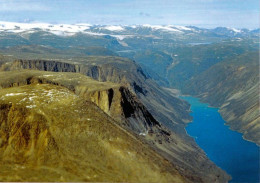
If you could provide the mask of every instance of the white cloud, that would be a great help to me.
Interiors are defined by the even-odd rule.
[[[14,12],[21,11],[49,11],[52,9],[41,3],[36,1],[24,0],[0,0],[0,11],[10,11]]]

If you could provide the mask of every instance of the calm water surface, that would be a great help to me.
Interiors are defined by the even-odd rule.
[[[191,104],[191,114],[193,117],[193,122],[189,124],[186,128],[187,132],[190,136],[194,137],[198,145],[205,151],[207,155],[216,165],[220,167],[233,177],[230,182],[234,182],[238,183],[242,182],[251,183],[259,183],[259,147],[255,144],[251,142],[247,141],[242,138],[242,134],[231,130],[230,131],[229,127],[224,125],[225,122],[222,118],[218,112],[218,108],[213,108],[208,106],[208,104],[202,103],[196,98],[188,96],[180,97],[185,100]]]

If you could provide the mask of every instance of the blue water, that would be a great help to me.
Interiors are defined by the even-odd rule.
[[[210,107],[206,104],[202,103],[196,98],[188,96],[182,97],[182,98],[191,104],[191,114],[193,117],[193,121],[186,128],[187,132],[190,136],[194,137],[198,145],[204,150],[207,155],[216,165],[220,167],[233,177],[230,182],[240,183],[244,182],[249,183],[259,183],[259,147],[255,144],[251,142],[247,141],[242,138],[242,134],[231,130],[224,124],[225,122],[222,118],[218,112],[218,108],[214,108]]]

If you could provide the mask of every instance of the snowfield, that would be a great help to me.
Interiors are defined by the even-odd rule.
[[[104,36],[108,35],[117,38],[118,40],[122,40],[128,37],[132,37],[136,36],[135,32],[130,31],[137,30],[144,28],[149,28],[149,31],[160,31],[167,32],[173,34],[196,33],[201,32],[195,29],[197,28],[187,26],[165,25],[152,25],[148,24],[140,25],[122,26],[118,25],[93,25],[84,23],[74,24],[61,24],[39,23],[40,22],[32,23],[26,23],[8,22],[0,21],[0,32],[4,32],[15,33],[22,35],[20,36],[31,34],[40,30],[43,31],[60,36],[72,36],[78,33],[82,33],[87,34],[93,36]],[[238,29],[232,28],[226,28],[235,34],[244,32]],[[109,31],[113,33],[104,32]]]

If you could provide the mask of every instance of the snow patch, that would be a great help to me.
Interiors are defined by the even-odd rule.
[[[124,40],[122,39],[133,37],[132,35],[111,35],[109,36],[114,37],[118,39],[119,40]]]
[[[35,108],[37,106],[35,105],[28,105],[30,106],[26,106],[26,108]]]
[[[176,28],[170,25],[166,26],[158,25],[154,25],[144,24],[143,27],[147,27],[152,29],[153,30],[161,30],[165,31],[174,32],[183,33],[183,31],[179,30]]]
[[[140,136],[146,136],[148,134],[146,133],[139,133]]]
[[[173,26],[180,30],[191,31],[195,30],[194,29],[184,26]]]
[[[37,96],[34,96],[27,98],[31,101],[33,101],[33,97],[34,98]]]
[[[104,36],[108,34],[99,33],[91,32],[86,32],[86,31],[83,33],[96,36]]]
[[[4,95],[6,96],[11,96],[24,95],[24,93],[10,93],[8,94]]]
[[[54,75],[42,75],[45,77],[49,77]]]
[[[113,26],[107,26],[103,28],[110,31],[121,31],[126,30],[121,26],[115,26],[111,25]]]
[[[227,28],[230,30],[236,33],[241,33],[242,31],[238,29],[232,28]]]
[[[28,31],[31,31],[28,33],[33,33],[33,31],[39,29],[50,32],[54,34],[62,36],[63,35],[73,35],[79,32],[83,32],[88,29],[90,29],[90,26],[92,25],[86,24],[58,24],[38,23],[23,23],[9,22],[5,22],[1,21],[0,24],[0,31],[4,31],[16,33],[20,33]]]

